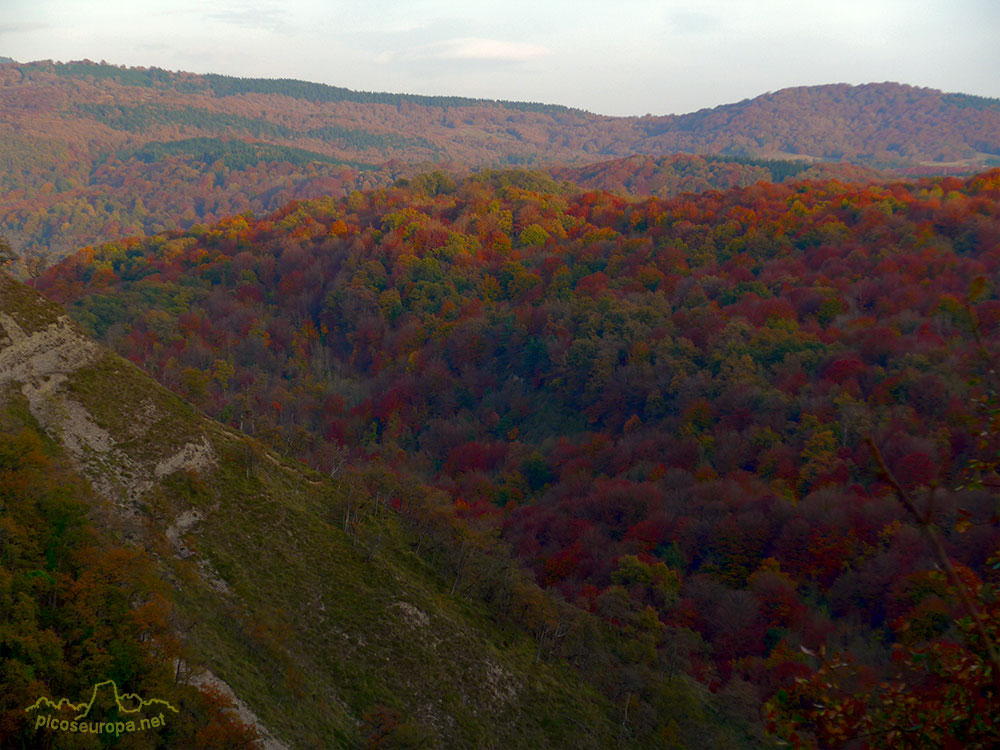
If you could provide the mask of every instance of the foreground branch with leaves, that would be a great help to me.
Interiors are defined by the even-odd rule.
[[[954,626],[945,636],[929,640],[921,636],[920,610],[894,624],[899,641],[893,646],[894,675],[882,681],[850,656],[828,654],[824,647],[815,652],[803,647],[802,652],[820,666],[808,677],[800,677],[792,689],[779,691],[766,707],[770,730],[795,747],[992,748],[1000,744],[1000,652],[996,646],[1000,631],[1000,549],[987,560],[984,580],[951,558],[934,516],[935,483],[925,490],[923,502],[903,485],[888,465],[873,437],[866,438],[879,477],[887,483],[931,546],[939,568],[925,574],[926,584],[937,589],[950,606],[938,616],[954,616]],[[995,360],[984,344],[973,304],[985,286],[976,278],[961,312],[967,315],[982,360],[986,365],[987,393],[977,400],[984,423],[978,440],[979,456],[970,460],[964,472],[970,486],[981,489],[992,487],[998,461],[992,444],[999,433]],[[954,528],[958,534],[968,531],[970,511],[959,508]]]

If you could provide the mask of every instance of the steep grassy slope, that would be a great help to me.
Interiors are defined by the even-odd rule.
[[[410,489],[384,482],[373,496],[360,471],[345,469],[335,480],[279,458],[252,440],[207,419],[125,361],[87,339],[59,308],[6,276],[0,275],[0,408],[8,421],[34,424],[66,459],[79,468],[114,510],[100,519],[106,530],[155,555],[163,576],[172,584],[176,613],[172,626],[188,647],[179,675],[230,687],[272,747],[360,747],[364,739],[392,730],[384,747],[606,747],[649,743],[631,736],[620,710],[568,664],[546,656],[546,649],[514,622],[502,622],[474,596],[462,599],[457,580],[446,580],[412,550],[392,505],[419,501]],[[729,747],[735,739],[689,683],[677,679],[675,709],[660,719],[679,745]],[[508,565],[512,607],[529,608],[540,593]],[[586,644],[579,618],[567,627],[582,649]],[[485,562],[469,552],[468,569]]]

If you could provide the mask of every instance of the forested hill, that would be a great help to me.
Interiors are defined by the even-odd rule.
[[[995,747],[1000,728],[987,658],[954,584],[934,570],[939,561],[919,527],[933,524],[968,596],[978,601],[994,633],[999,632],[1000,389],[994,377],[1000,336],[1000,170],[967,178],[940,178],[876,185],[796,180],[662,199],[633,199],[573,188],[527,172],[488,173],[456,183],[427,176],[393,188],[289,205],[266,218],[233,217],[212,226],[87,249],[52,269],[36,282],[87,329],[203,410],[328,473],[346,464],[382,460],[408,485],[430,484],[468,527],[507,546],[542,584],[616,628],[632,666],[614,673],[613,695],[644,707],[631,713],[634,731],[665,732],[664,681],[685,672],[752,718],[767,710],[773,729],[798,746],[839,746],[852,737],[874,737],[871,747],[894,747],[883,735],[920,725],[965,747]],[[900,504],[896,487],[916,498],[917,517]]]
[[[875,182],[889,180],[888,175],[875,169],[843,162],[832,163],[797,160],[774,160],[727,156],[701,156],[678,154],[670,156],[656,157],[640,155],[600,162],[582,167],[554,167],[547,170],[554,178],[571,183],[585,189],[608,191],[627,196],[671,198],[681,194],[748,186],[760,181],[775,182],[791,179],[836,179],[853,182]]]
[[[766,158],[782,155],[893,166],[980,160],[1000,154],[1000,101],[893,83],[857,85],[838,84],[792,88],[684,115],[608,117],[550,104],[394,93],[359,92],[340,87],[286,79],[251,79],[79,62],[5,65],[7,119],[32,130],[24,116],[53,115],[61,121],[82,121],[147,140],[178,130],[208,135],[228,134],[296,146],[343,160],[376,163],[391,158],[414,161],[435,157],[486,165],[593,161],[598,156],[671,153],[723,153]],[[85,140],[107,132],[91,127],[78,134]],[[650,109],[670,109],[670,102],[663,102]]]
[[[248,211],[264,214],[294,200],[383,186],[425,164],[460,173],[485,167],[584,168],[597,162],[638,155],[656,157],[681,152],[752,161],[743,168],[710,166],[679,189],[721,188],[749,184],[759,175],[790,172],[802,165],[826,169],[833,162],[911,172],[971,171],[1000,155],[1000,102],[896,84],[836,85],[791,89],[690,114],[625,118],[609,117],[547,104],[362,92],[303,81],[248,79],[99,64],[37,62],[0,64],[0,229],[21,254],[59,258],[85,245],[121,236],[188,227]],[[668,197],[676,193],[662,185],[686,183],[669,175],[655,188],[647,191],[639,174],[624,190]],[[670,110],[671,102],[649,103],[652,110]],[[776,166],[776,160],[792,160],[792,168]]]
[[[540,590],[483,532],[458,522],[448,497],[418,484],[403,481],[372,461],[339,466],[334,477],[282,459],[254,439],[212,421],[128,363],[86,337],[59,307],[0,271],[0,610],[3,614],[0,681],[0,748],[91,747],[39,726],[25,709],[38,701],[85,700],[97,684],[113,679],[119,691],[169,702],[179,710],[162,731],[130,736],[127,746],[137,748],[403,748],[512,747],[589,749],[653,747],[665,732],[674,748],[748,748],[746,721],[692,680],[676,675],[642,679],[654,689],[620,700],[642,666],[608,625]]]
[[[673,117],[644,119],[643,127],[648,137],[641,150],[649,152],[695,151],[709,153],[741,152],[759,156],[793,155],[833,160],[845,160],[871,166],[912,167],[941,167],[951,163],[969,165],[1000,157],[1000,100],[938,91],[895,83],[875,83],[858,86],[836,84],[785,89],[740,102]]]

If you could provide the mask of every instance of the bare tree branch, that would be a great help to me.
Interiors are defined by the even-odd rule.
[[[931,542],[935,552],[950,581],[956,590],[963,605],[970,616],[976,631],[983,643],[991,667],[993,683],[993,702],[1000,700],[1000,654],[985,625],[985,619],[976,604],[967,586],[960,578],[928,513],[922,515],[912,497],[896,478],[887,465],[873,438],[869,436],[866,441],[870,448],[881,475],[893,488],[903,505],[920,527]]]

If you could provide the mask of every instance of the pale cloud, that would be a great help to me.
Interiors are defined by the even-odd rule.
[[[39,22],[0,22],[0,34],[9,34],[38,31],[48,28],[52,28],[51,24]]]
[[[262,31],[277,33],[292,34],[296,32],[296,28],[289,19],[286,11],[278,6],[241,3],[209,13],[209,18],[224,24]]]
[[[406,50],[385,53],[379,56],[379,62],[422,61],[475,61],[498,62],[524,62],[541,58],[551,54],[551,50],[538,45],[492,39],[469,37],[452,39],[420,46]]]
[[[675,33],[682,34],[698,34],[715,30],[723,26],[720,18],[712,14],[701,11],[681,8],[670,13],[669,17]]]

